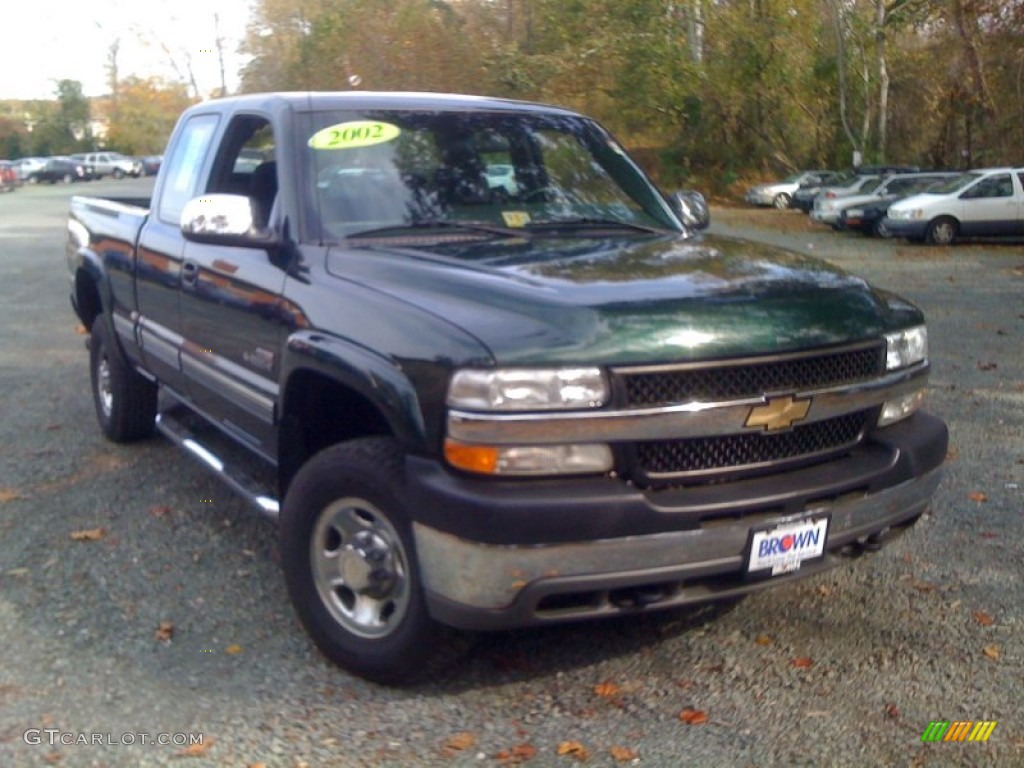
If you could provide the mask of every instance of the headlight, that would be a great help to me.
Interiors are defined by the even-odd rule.
[[[907,367],[926,360],[928,356],[928,343],[926,326],[921,325],[890,334],[885,336],[887,346],[886,365],[887,370],[894,370]]]
[[[562,368],[554,369],[532,368],[508,368],[504,369],[466,369],[457,371],[451,379],[446,402],[450,407],[486,411],[522,411],[598,408],[608,400],[608,385],[600,368]]]

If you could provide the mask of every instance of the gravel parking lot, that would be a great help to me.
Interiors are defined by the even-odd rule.
[[[23,188],[0,198],[0,733],[0,766],[414,766],[573,765],[585,756],[589,765],[860,766],[1024,765],[1024,548],[1024,245],[976,244],[939,249],[841,235],[808,225],[798,212],[714,209],[712,232],[765,240],[824,257],[920,304],[929,316],[934,370],[928,407],[949,422],[952,442],[947,474],[931,513],[895,545],[820,577],[750,597],[733,607],[484,636],[442,679],[408,690],[384,689],[351,677],[323,661],[295,621],[277,564],[275,530],[170,444],[158,438],[127,448],[106,443],[96,426],[88,387],[87,356],[69,304],[64,258],[65,218],[70,194],[149,194],[150,180]],[[922,731],[934,720],[998,721],[987,743],[921,743]]]

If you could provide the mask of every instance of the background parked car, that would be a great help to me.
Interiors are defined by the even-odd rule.
[[[144,175],[149,176],[156,175],[162,163],[163,155],[151,155],[139,158],[142,165]]]
[[[807,213],[812,209],[814,200],[823,188],[840,184],[847,178],[846,174],[838,172],[831,172],[824,175],[818,180],[802,184],[792,195],[790,206]]]
[[[12,191],[20,186],[21,182],[13,163],[9,161],[0,161],[0,192],[8,191]]]
[[[817,198],[810,215],[813,220],[841,228],[840,217],[842,210],[877,200],[884,197],[902,197],[959,174],[952,172],[937,172],[903,173],[884,176],[875,183],[866,185],[857,193],[833,198],[823,197]]]
[[[893,236],[885,221],[888,208],[893,204],[959,175],[955,172],[920,175],[913,179],[908,179],[909,185],[898,185],[892,194],[858,204],[853,198],[840,200],[848,207],[842,211],[838,222],[840,229],[855,231],[882,238],[889,238]]]
[[[85,153],[83,162],[91,168],[96,178],[102,178],[109,175],[117,180],[126,176],[138,177],[142,175],[143,171],[142,163],[134,158],[125,156],[117,152],[105,151],[103,152]]]
[[[55,183],[59,182],[68,183],[75,181],[84,181],[90,178],[87,168],[80,162],[65,156],[56,156],[48,159],[43,167],[32,174],[38,182],[45,182]]]
[[[35,171],[41,170],[46,164],[47,158],[37,157],[28,157],[15,160],[14,165],[19,177],[23,183],[34,183],[36,180],[33,175]]]
[[[781,181],[768,184],[758,185],[749,189],[745,195],[746,201],[753,205],[765,206],[769,205],[781,210],[789,207],[794,193],[802,184],[820,182],[823,177],[832,172],[821,170],[805,171],[792,174]]]

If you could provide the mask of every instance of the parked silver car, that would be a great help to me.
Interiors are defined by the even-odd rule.
[[[108,175],[118,179],[127,176],[137,177],[143,174],[143,168],[141,162],[134,158],[125,156],[117,152],[104,151],[100,152],[86,153],[81,156],[85,164],[92,168],[95,178],[101,178]]]
[[[818,182],[831,172],[822,170],[810,170],[792,174],[781,181],[754,186],[745,193],[745,200],[752,205],[765,206],[771,205],[777,209],[783,210],[789,207],[794,193],[803,184]]]

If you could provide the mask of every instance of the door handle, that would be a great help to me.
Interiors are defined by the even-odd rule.
[[[197,280],[199,273],[199,268],[197,263],[187,260],[182,263],[182,275],[181,279],[184,284],[194,286]]]

